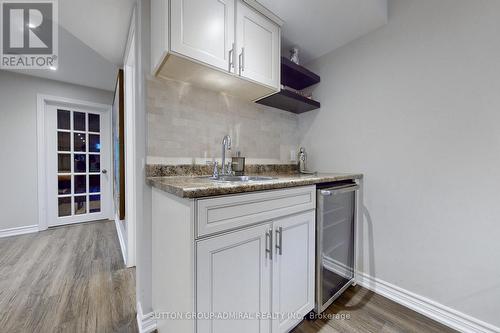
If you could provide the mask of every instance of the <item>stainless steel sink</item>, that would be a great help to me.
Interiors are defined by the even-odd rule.
[[[266,181],[275,179],[277,179],[272,177],[256,176],[221,176],[217,178],[210,177],[209,179],[214,180],[212,181],[227,182],[241,182],[262,181]]]

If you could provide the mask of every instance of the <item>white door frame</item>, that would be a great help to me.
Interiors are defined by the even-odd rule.
[[[124,127],[125,139],[125,198],[126,242],[126,255],[124,254],[126,265],[128,267],[136,266],[136,228],[137,214],[136,203],[137,199],[136,194],[136,153],[135,155],[136,143],[135,118],[136,118],[136,68],[137,64],[136,57],[136,39],[135,18],[136,12],[134,8],[131,18],[124,59],[124,68],[123,72],[124,84],[124,98],[125,128]]]
[[[37,94],[37,172],[38,194],[38,230],[40,231],[48,229],[47,184],[47,158],[45,124],[45,116],[47,105],[53,105],[53,104],[70,107],[79,107],[103,111],[109,118],[109,124],[111,124],[111,111],[112,107],[109,105],[80,100],[69,98],[41,94]],[[112,200],[112,180],[109,183],[109,191],[108,202],[103,204],[109,205],[108,212],[112,212],[111,206]],[[113,169],[109,168],[110,179],[113,179]],[[112,142],[112,131],[109,131],[109,142]],[[107,217],[112,220],[112,215]]]

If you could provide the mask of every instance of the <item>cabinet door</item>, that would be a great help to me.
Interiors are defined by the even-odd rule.
[[[169,15],[168,8],[168,0],[151,0],[150,4],[151,8],[150,16],[151,24],[151,66],[152,74],[155,75],[168,51],[169,39],[169,28],[168,19]]]
[[[171,0],[171,50],[175,52],[206,64],[225,70],[229,70],[229,52],[232,50],[234,41],[234,0]]]
[[[252,9],[240,1],[238,1],[237,6],[236,41],[237,49],[237,65],[238,71],[241,76],[275,88],[279,91],[280,85],[280,30],[279,26],[261,14]]]
[[[197,319],[197,333],[269,333],[271,324],[270,320],[253,317],[261,313],[270,313],[271,279],[272,261],[265,249],[271,245],[270,237],[266,237],[266,233],[272,234],[271,224],[266,224],[200,241],[197,244],[197,270],[196,274],[197,288],[197,313],[212,314],[219,316],[236,313],[240,313],[249,317],[214,319]]]
[[[303,316],[310,312],[314,307],[315,267],[315,211],[311,211],[291,216],[275,221],[274,225],[275,237],[275,257],[273,269],[272,300],[272,312],[282,314],[278,318],[273,320],[272,333],[287,332],[301,321]]]

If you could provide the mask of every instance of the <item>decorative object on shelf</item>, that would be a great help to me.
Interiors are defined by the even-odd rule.
[[[290,60],[294,63],[298,65],[299,65],[299,49],[297,47],[293,47],[290,51]]]
[[[290,87],[284,86],[282,86],[283,91],[284,90],[287,90],[294,93],[310,99],[312,99],[312,92],[308,91],[297,90]]]

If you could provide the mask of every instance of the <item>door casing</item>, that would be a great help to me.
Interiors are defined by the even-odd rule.
[[[55,105],[70,108],[81,108],[103,112],[103,117],[108,117],[108,124],[111,124],[111,105],[96,103],[82,100],[41,94],[37,94],[37,166],[38,200],[38,227],[39,231],[45,230],[49,228],[48,218],[49,214],[48,207],[48,185],[47,181],[48,177],[47,162],[46,134],[45,124],[47,107]],[[108,181],[108,197],[107,202],[102,202],[101,205],[107,205],[108,219],[112,219],[112,181]],[[108,168],[108,173],[111,180],[113,179],[113,172],[112,168]],[[112,138],[111,128],[108,131],[108,139],[111,144]]]

